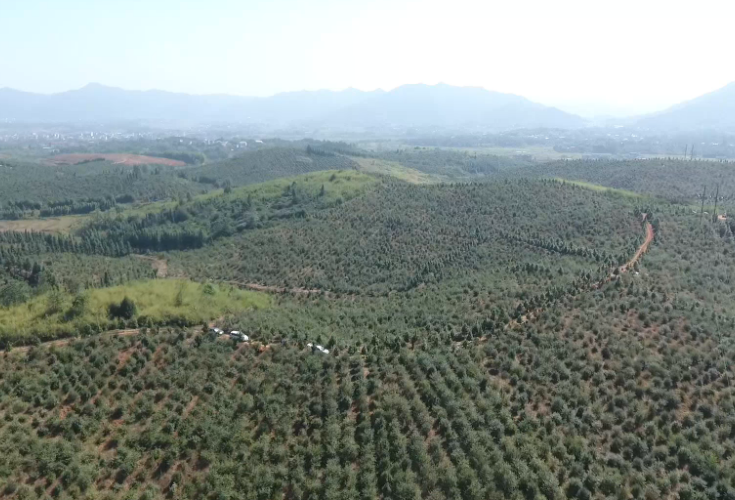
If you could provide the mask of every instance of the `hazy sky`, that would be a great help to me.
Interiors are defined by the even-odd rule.
[[[131,89],[159,89],[196,93],[228,93],[246,95],[268,95],[282,91],[329,88],[390,89],[405,83],[446,83],[516,93],[546,104],[561,105],[578,113],[652,111],[735,82],[735,67],[732,63],[732,20],[735,16],[735,3],[730,0],[686,2],[675,0],[512,0],[451,1],[377,0],[202,0],[0,0],[0,86],[47,93],[67,90],[95,82]]]

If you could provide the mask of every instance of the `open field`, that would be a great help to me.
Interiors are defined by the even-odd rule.
[[[361,171],[371,173],[391,176],[414,184],[425,184],[429,183],[440,182],[447,179],[441,176],[428,174],[409,167],[404,166],[398,163],[380,159],[370,158],[354,158],[358,164]]]
[[[109,305],[118,303],[127,296],[135,303],[137,311],[134,317],[142,324],[179,323],[198,324],[253,308],[268,308],[272,299],[264,293],[239,289],[228,285],[208,285],[185,280],[161,279],[129,282],[125,284],[107,288],[90,289],[82,295],[84,304],[77,312],[73,312],[74,295],[61,292],[50,292],[36,296],[28,302],[15,306],[0,309],[0,336],[19,342],[30,336],[47,339],[72,334],[91,324],[101,331],[113,328],[119,323],[109,317]]]
[[[15,231],[19,232],[30,231],[51,234],[56,234],[61,233],[68,234],[75,228],[83,224],[88,217],[86,216],[64,216],[58,217],[32,219],[0,220],[0,232],[11,231]]]
[[[83,162],[87,162],[99,160],[111,162],[114,164],[128,165],[128,166],[148,164],[155,164],[171,166],[185,166],[186,164],[182,161],[165,158],[156,157],[132,154],[116,153],[112,154],[98,153],[93,153],[89,154],[67,154],[57,155],[48,159],[49,162],[54,165],[75,165]]]

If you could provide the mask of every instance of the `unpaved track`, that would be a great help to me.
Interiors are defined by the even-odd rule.
[[[643,219],[646,236],[644,242],[640,245],[631,259],[625,264],[618,268],[620,274],[624,274],[634,266],[643,256],[648,250],[655,237],[655,233],[653,227],[647,219],[646,214],[644,214]],[[604,285],[619,277],[612,273],[602,280],[591,284],[581,288],[585,291],[598,290]],[[536,317],[543,312],[543,308],[539,307],[526,313],[520,321],[513,320],[506,326],[510,327],[514,324],[524,323]],[[487,340],[487,337],[483,337],[481,341]],[[456,341],[455,344],[459,344],[463,341]]]
[[[124,330],[113,330],[104,332],[96,336],[127,336],[138,335],[141,331],[138,329],[126,329]],[[38,346],[48,347],[57,346],[59,347],[68,345],[72,341],[81,339],[83,337],[71,337],[62,339],[39,343]],[[34,346],[24,345],[26,346],[13,347],[10,353],[18,353],[16,352],[24,353],[30,350]]]
[[[652,225],[646,220],[645,225],[646,236],[643,243],[637,250],[631,260],[620,268],[620,272],[623,273],[625,272],[635,265],[648,250],[651,243],[653,242],[655,235]]]

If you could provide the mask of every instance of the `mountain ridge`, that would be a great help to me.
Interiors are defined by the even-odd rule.
[[[637,120],[636,124],[641,127],[660,130],[674,131],[704,129],[712,129],[735,130],[735,82],[732,82],[718,89],[672,106],[662,111],[641,117]]]
[[[445,84],[430,85],[420,84],[403,85],[390,91],[363,91],[351,88],[340,91],[321,90],[284,92],[268,97],[252,97],[223,94],[195,95],[159,90],[128,90],[96,83],[90,83],[81,88],[53,94],[39,94],[8,88],[0,89],[0,119],[45,122],[70,122],[140,120],[185,120],[199,122],[245,122],[275,126],[312,126],[373,128],[386,126],[401,127],[475,127],[493,129],[532,127],[572,128],[586,125],[582,118],[529,100],[521,96],[491,91],[478,87],[458,87]]]

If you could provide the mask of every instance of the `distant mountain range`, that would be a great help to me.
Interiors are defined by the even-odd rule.
[[[635,122],[638,126],[651,129],[665,131],[712,130],[722,130],[735,131],[735,81],[720,89],[682,103],[661,112],[649,115],[640,119]]]
[[[27,122],[102,122],[131,121],[183,121],[191,123],[248,123],[274,127],[295,126],[372,129],[377,128],[470,128],[496,130],[519,128],[573,128],[585,126],[585,121],[578,116],[536,103],[519,96],[469,87],[456,87],[448,85],[405,85],[388,92],[382,91],[365,92],[354,89],[339,91],[310,91],[283,93],[265,98],[242,97],[226,95],[192,95],[160,91],[131,91],[90,83],[81,89],[49,95],[29,93],[6,88],[0,90],[0,119],[11,119]]]

